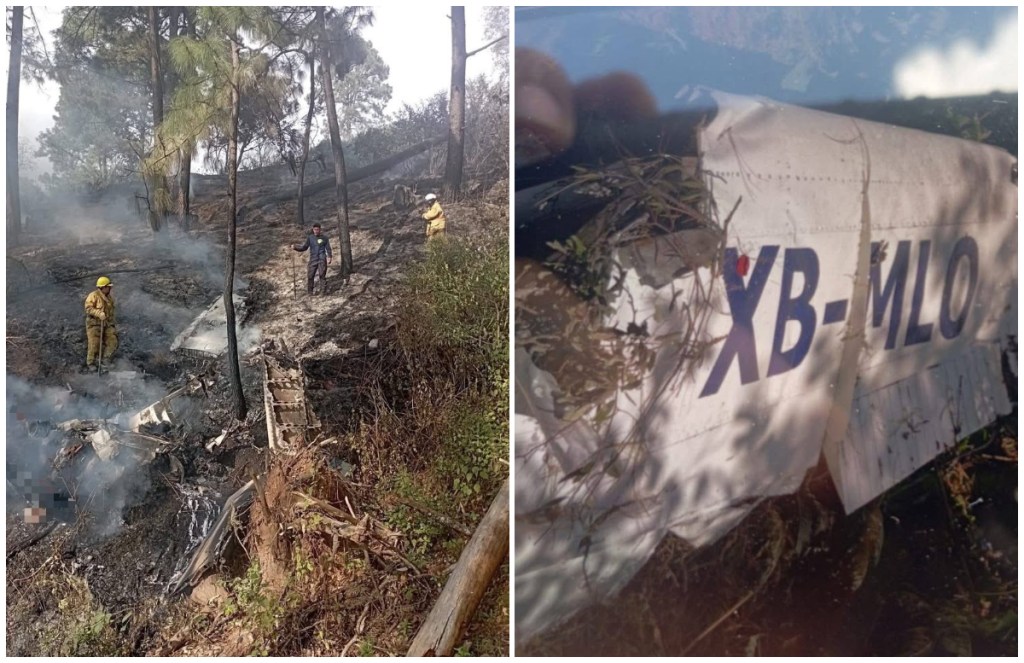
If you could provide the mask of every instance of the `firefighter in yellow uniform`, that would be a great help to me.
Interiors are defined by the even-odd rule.
[[[426,235],[428,241],[435,237],[445,235],[445,216],[435,194],[431,193],[425,196],[425,201],[429,206],[427,210],[423,213],[422,218],[427,222]]]
[[[100,358],[105,362],[111,358],[117,348],[118,340],[116,331],[115,304],[111,291],[112,283],[108,277],[102,276],[97,281],[97,289],[90,293],[85,300],[86,330],[88,348],[87,353],[86,368],[92,368],[96,360]]]

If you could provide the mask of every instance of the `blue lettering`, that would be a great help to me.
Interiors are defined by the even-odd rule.
[[[905,347],[930,341],[934,323],[918,324],[924,297],[924,292],[926,284],[927,268],[931,241],[921,241],[919,259],[913,295],[912,294],[911,308],[905,340]]]
[[[825,309],[823,316],[823,325],[833,324],[845,320],[847,312],[848,304],[848,300],[840,300],[827,303]]]
[[[885,348],[894,349],[901,320],[902,305],[908,270],[911,241],[900,241],[897,245],[892,267],[885,282],[884,288],[880,286],[881,278],[881,260],[873,260],[870,273],[872,313],[872,325],[877,328],[881,326],[890,299],[892,299],[892,310]],[[880,244],[876,242],[872,247],[872,256],[878,256],[880,252]]]
[[[780,300],[774,336],[772,353],[767,374],[768,378],[783,373],[799,366],[809,350],[816,326],[816,313],[810,301],[816,289],[819,277],[819,262],[816,254],[811,248],[786,249]],[[782,350],[786,325],[791,320],[798,322],[800,326],[800,335],[792,348],[786,351]],[[790,297],[794,272],[801,272],[803,276],[803,289],[797,297]]]
[[[723,275],[732,321],[732,325],[700,394],[700,398],[718,393],[734,361],[738,363],[741,385],[757,382],[759,375],[753,319],[780,248],[774,245],[765,245],[761,249],[747,284],[738,269],[739,254],[736,248],[725,249]],[[817,327],[816,310],[812,303],[820,277],[820,263],[816,252],[809,248],[790,248],[785,250],[780,294],[767,378],[798,368],[809,353]],[[943,338],[952,339],[962,334],[979,285],[979,248],[973,237],[963,237],[955,244],[947,266],[938,323]],[[903,303],[908,283],[912,241],[899,241],[896,246],[891,266],[883,282],[880,256],[882,248],[879,242],[872,243],[872,263],[870,269],[870,302],[873,327],[880,328],[889,312],[889,321],[885,347],[889,351],[895,347],[901,324]],[[922,240],[920,246],[904,344],[908,346],[930,342],[936,323],[921,323],[932,241]],[[847,312],[847,299],[826,303],[822,324],[827,325],[844,320]],[[959,311],[954,313],[953,292],[964,260],[967,271],[966,293]],[[791,349],[783,350],[787,325],[795,321],[801,329]],[[793,294],[794,277],[799,272],[803,278],[801,292]]]
[[[952,339],[959,335],[962,331],[978,285],[978,271],[979,267],[978,248],[974,239],[968,236],[960,239],[955,246],[948,264],[941,304],[939,321],[941,335],[947,339]],[[968,262],[969,276],[968,288],[962,309],[956,319],[950,317],[951,298],[953,286],[961,258],[966,258]]]
[[[717,393],[734,358],[738,360],[742,385],[758,380],[757,358],[752,319],[778,252],[779,246],[762,246],[754,270],[749,280],[749,285],[745,286],[737,270],[738,253],[735,248],[726,249],[723,271],[727,297],[732,317],[732,326],[701,393],[700,398]]]

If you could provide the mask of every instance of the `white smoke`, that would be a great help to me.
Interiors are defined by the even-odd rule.
[[[71,438],[55,425],[74,420],[92,421],[104,420],[116,426],[124,426],[131,414],[167,394],[163,386],[129,370],[122,364],[105,376],[86,374],[75,376],[72,388],[34,385],[9,374],[6,379],[6,399],[7,407],[6,442],[7,511],[17,513],[28,506],[53,509],[56,494],[72,495],[80,513],[87,513],[94,533],[104,536],[117,532],[122,522],[121,515],[125,507],[141,500],[149,486],[149,473],[134,454],[123,450],[113,461],[104,461],[85,448],[77,452],[71,466],[75,468],[70,475],[56,472],[53,463]],[[104,394],[110,403],[86,394]]]

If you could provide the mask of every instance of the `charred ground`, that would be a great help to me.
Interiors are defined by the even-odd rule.
[[[201,223],[191,233],[154,236],[138,218],[109,204],[77,208],[46,231],[31,228],[7,259],[8,388],[7,651],[13,655],[122,654],[403,653],[436,597],[507,466],[493,464],[498,448],[452,459],[443,437],[459,438],[461,418],[491,420],[480,403],[453,399],[426,423],[417,398],[439,400],[412,371],[403,312],[410,304],[410,273],[429,261],[418,214],[392,201],[395,182],[373,180],[350,187],[351,231],[355,270],[346,286],[331,265],[326,297],[305,297],[305,257],[289,249],[305,232],[295,224],[295,202],[265,206],[250,212],[239,227],[238,280],[246,299],[239,350],[249,414],[245,422],[234,421],[223,359],[185,357],[168,349],[176,334],[221,294],[227,200],[212,186],[193,205]],[[164,455],[117,482],[124,499],[107,503],[98,489],[52,506],[45,525],[27,525],[12,504],[12,476],[23,470],[40,477],[67,440],[59,435],[29,436],[30,425],[79,417],[108,417],[137,410],[198,374],[206,376],[206,390],[190,398],[188,424],[173,431],[182,472]],[[285,462],[268,454],[259,345],[271,338],[285,343],[307,373],[307,395],[324,425],[321,445]],[[194,550],[198,533],[237,487],[261,473],[268,476],[250,521],[240,523],[216,568],[188,597],[168,597],[166,586]],[[507,252],[507,180],[470,186],[463,202],[447,205],[450,244],[481,255]],[[121,347],[107,377],[82,374],[85,344],[80,303],[102,273],[110,273],[118,300]],[[468,630],[461,653],[500,654],[508,652],[508,568],[506,559]],[[330,238],[336,237],[333,199],[323,194],[308,200],[306,219],[321,222]],[[240,202],[256,199],[279,186],[278,177],[242,173]],[[465,491],[433,457],[467,465],[481,475]],[[355,520],[355,530],[330,529],[339,511]],[[507,413],[487,431],[503,434],[507,459]],[[417,193],[438,186],[438,181],[403,181]],[[439,349],[427,347],[424,364],[437,364]],[[226,431],[223,442],[209,451],[203,446]],[[439,512],[462,526],[453,528],[436,519]],[[457,375],[442,388],[459,387]]]

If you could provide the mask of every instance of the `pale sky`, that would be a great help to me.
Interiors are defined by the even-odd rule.
[[[400,6],[391,5],[375,7],[375,23],[361,32],[376,48],[390,68],[389,83],[394,94],[386,110],[391,113],[406,103],[415,104],[439,91],[447,90],[450,84],[451,43],[450,6],[404,3]],[[36,136],[53,125],[53,114],[59,92],[57,82],[49,81],[41,87],[23,79],[20,92],[19,142],[36,150]],[[485,44],[483,7],[466,7],[466,30],[467,50],[473,50]],[[52,54],[53,42],[51,31],[59,27],[61,7],[47,6],[33,8],[48,49]],[[482,73],[491,74],[494,60],[485,52],[470,58],[467,63],[467,80]],[[6,89],[9,51],[6,46],[3,51],[3,89]],[[35,29],[30,12],[26,6],[24,29],[26,33]]]
[[[965,39],[955,42],[944,51],[934,47],[924,47],[910,54],[896,65],[893,78],[897,92],[904,98],[912,98],[920,95],[936,97],[985,94],[995,90],[1014,93],[1018,88],[1018,22],[1007,20],[997,24],[991,41],[985,45]]]
[[[387,111],[395,111],[405,101],[413,103],[449,88],[451,73],[451,31],[449,18],[450,6],[422,6],[411,3],[401,5],[375,6],[375,24],[360,33],[373,44],[390,68],[389,82],[393,89],[393,97]],[[484,35],[483,8],[466,6],[466,32],[467,52],[484,45],[488,41]],[[467,80],[482,73],[489,74],[492,69],[492,58],[486,51],[467,60]]]

